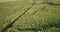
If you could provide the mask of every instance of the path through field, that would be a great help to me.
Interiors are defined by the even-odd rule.
[[[60,32],[60,1],[59,3],[60,0],[52,0],[54,1],[50,0],[22,0],[14,1],[16,0],[9,2],[11,1],[7,1],[5,3],[4,0],[3,0],[3,2],[1,0],[0,3],[1,1],[0,6],[0,32]]]

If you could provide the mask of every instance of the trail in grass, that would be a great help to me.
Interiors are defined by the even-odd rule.
[[[30,9],[35,5],[33,4],[32,6],[27,8],[28,9],[23,9],[26,10],[21,13],[22,14],[18,13],[20,14],[18,15],[7,24],[4,26],[3,27],[1,31],[3,32],[11,26],[22,16]],[[31,30],[36,28],[25,28],[27,29],[23,29],[24,30]],[[50,5],[58,5],[56,4],[51,3],[53,4],[49,3],[47,3]],[[47,26],[43,26],[43,28],[45,27]],[[49,25],[48,24],[48,26],[49,26]],[[40,30],[40,29],[39,28],[39,30]],[[21,30],[22,30],[22,29],[21,29]]]
[[[30,9],[35,5],[33,4],[32,6],[28,8],[19,15],[15,17],[15,18],[10,21],[11,22],[3,26],[2,30],[0,31],[4,32],[7,28],[8,30],[9,26],[13,25],[14,23],[15,22],[22,16]]]

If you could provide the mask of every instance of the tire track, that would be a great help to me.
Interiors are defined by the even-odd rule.
[[[3,26],[0,30],[0,32],[3,32],[12,26],[13,26],[14,23],[22,16],[29,10],[35,5],[33,2],[33,5],[25,10],[24,8],[25,11],[24,11],[19,15],[13,19],[7,24]],[[34,28],[29,28],[27,29],[22,29],[23,30],[30,30],[35,29],[34,31],[37,30],[37,29]],[[46,4],[54,5],[60,5],[60,4],[58,4],[48,3]],[[38,29],[38,30],[42,30],[40,29]],[[45,4],[47,3],[43,3]],[[43,27],[45,27],[44,25]],[[47,24],[47,26],[48,26],[48,25]],[[21,30],[21,29],[20,29],[20,30]]]
[[[19,15],[13,19],[7,24],[3,26],[0,30],[0,32],[3,32],[9,28],[12,27],[15,22],[22,16],[35,5],[33,3],[33,5],[25,10],[24,8],[25,11],[24,11]]]

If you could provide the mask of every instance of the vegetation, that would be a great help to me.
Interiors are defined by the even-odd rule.
[[[60,32],[60,3],[59,0],[53,0],[53,1],[52,0],[20,0],[20,1],[5,2],[5,3],[0,3],[0,30],[1,32]],[[18,19],[13,24],[11,24],[12,19],[14,22],[15,18]],[[8,25],[7,27],[4,27],[5,25]],[[22,14],[22,12],[25,12],[25,13]],[[18,16],[21,16],[21,17],[18,17]],[[26,12],[25,11],[26,11]],[[21,15],[22,15],[22,16]],[[17,18],[16,17],[17,17]],[[10,23],[10,24],[9,23]]]

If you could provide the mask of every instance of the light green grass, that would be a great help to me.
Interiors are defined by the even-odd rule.
[[[0,27],[2,27],[4,23],[5,25],[7,21],[7,23],[17,16],[20,15],[21,11],[22,13],[24,8],[25,9],[28,7],[26,6],[30,6],[30,3],[22,0],[23,1],[20,1],[16,2],[18,1],[13,2],[15,1],[11,2],[1,3],[0,6]],[[26,4],[25,5],[25,3],[26,3]]]
[[[45,0],[41,0],[39,1],[39,0],[37,0],[34,2],[35,4],[32,8],[28,10],[28,12],[25,13],[20,19],[19,19],[13,24],[14,25],[6,30],[5,32],[10,32],[11,31],[11,32],[39,32],[39,31],[33,31],[33,30],[20,30],[20,29],[35,28],[38,29],[41,28],[41,31],[40,32],[44,32],[45,31],[45,32],[60,32],[59,30],[60,30],[60,28],[54,26],[55,24],[56,26],[58,25],[60,27],[59,24],[60,23],[60,6],[56,6],[56,5],[47,5],[47,4],[40,4],[40,1],[42,2],[44,2]],[[21,0],[20,2],[10,2],[8,3],[7,1],[6,3],[2,3],[0,5],[1,8],[0,8],[0,29],[3,25],[5,25],[6,23],[9,23],[9,21],[10,21],[15,18],[16,16],[18,16],[20,13],[22,13],[23,11],[26,11],[24,9],[26,9],[31,6],[33,2],[33,0],[28,1],[28,0]],[[54,27],[49,26],[51,23]],[[51,1],[55,3],[55,1]],[[48,25],[48,27],[46,25]],[[60,4],[60,3],[59,4]],[[44,6],[45,6],[45,7]],[[45,26],[46,26],[46,27]]]
[[[25,13],[25,15],[24,15],[19,20],[17,20],[18,21],[13,24],[13,27],[9,28],[12,29],[13,31],[17,31],[17,32],[20,31],[20,32],[28,32],[28,31],[21,31],[21,30],[18,30],[18,27],[20,29],[21,28],[21,29],[24,29],[24,28],[37,28],[38,29],[38,28],[42,28],[42,30],[47,28],[47,31],[50,32],[50,31],[53,32],[55,28],[54,29],[50,29],[50,28],[53,28],[53,27],[51,27],[48,29],[47,27],[46,28],[39,27],[43,25],[43,26],[48,24],[49,25],[49,23],[59,23],[60,21],[59,21],[60,20],[60,12],[59,13],[60,9],[59,9],[60,7],[59,6],[49,6],[49,5],[46,5],[46,7],[43,10],[42,7],[44,4],[41,5],[36,5],[29,10],[29,9],[27,13]],[[58,32],[59,30],[57,30],[58,28],[56,30],[58,31],[55,31],[55,32]],[[29,30],[29,32],[34,32]],[[35,11],[38,11],[34,14]],[[38,32],[38,31],[35,31],[35,32]],[[40,31],[43,32],[43,31]],[[50,29],[50,30],[49,29]],[[45,30],[46,31],[46,30]]]

